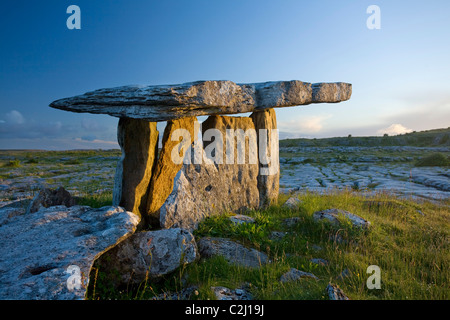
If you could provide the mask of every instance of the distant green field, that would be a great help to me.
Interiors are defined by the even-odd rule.
[[[290,139],[280,140],[280,147],[297,147],[301,146],[306,147],[319,147],[342,146],[363,146],[367,147],[390,146],[404,146],[427,147],[439,147],[450,146],[450,128],[445,129],[438,129],[426,131],[415,132],[394,136],[389,136],[377,137],[373,136],[367,137],[354,137],[350,136],[346,137],[339,137],[319,139],[308,139],[304,138],[296,139]]]

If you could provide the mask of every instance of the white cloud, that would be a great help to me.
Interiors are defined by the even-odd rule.
[[[411,132],[414,130],[407,128],[401,124],[393,124],[388,127],[377,131],[377,134],[380,134],[397,135]]]
[[[25,120],[23,116],[20,112],[16,110],[12,110],[6,114],[6,122],[12,124],[22,124],[26,121]]]
[[[325,121],[333,116],[326,114],[328,115],[320,115],[308,116],[302,117],[298,119],[289,121],[282,121],[278,123],[278,129],[281,131],[298,134],[307,134],[318,133],[323,129]]]

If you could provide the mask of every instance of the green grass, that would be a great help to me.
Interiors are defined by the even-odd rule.
[[[424,157],[417,161],[415,165],[419,167],[434,166],[450,166],[450,157],[445,155],[441,153],[435,153]]]
[[[97,279],[97,286],[96,295],[90,297],[97,299],[113,298],[122,299],[149,299],[158,293],[178,290],[182,287],[196,286],[198,293],[192,299],[214,299],[211,286],[225,286],[233,289],[246,285],[256,299],[305,299],[320,300],[327,299],[325,288],[329,282],[337,284],[352,299],[449,299],[450,268],[449,241],[449,199],[439,203],[423,202],[419,203],[409,200],[402,200],[382,193],[369,197],[357,192],[342,191],[320,195],[312,192],[300,195],[301,204],[295,211],[285,208],[281,205],[288,197],[281,194],[279,204],[262,211],[252,211],[247,214],[255,218],[255,224],[233,225],[226,214],[205,219],[194,233],[197,239],[206,236],[224,237],[233,239],[247,246],[265,251],[273,262],[255,269],[230,265],[221,257],[203,259],[182,268],[157,283],[145,283],[139,289],[129,288],[118,293]],[[339,227],[314,221],[312,216],[315,211],[337,207],[359,215],[372,222],[369,230],[356,229],[344,219]],[[279,278],[291,268],[314,273],[320,280],[302,280],[291,283],[280,283]],[[365,284],[369,276],[366,272],[368,265],[378,265],[381,269],[381,289],[368,289]],[[301,221],[291,228],[285,225],[282,220],[296,216]],[[311,262],[310,258],[322,258],[329,261],[329,265],[319,266]],[[269,236],[274,231],[288,232],[283,238],[276,240]],[[346,269],[350,274],[342,279],[338,276]],[[337,235],[341,236],[342,242],[333,241]]]
[[[78,205],[82,205],[89,206],[93,208],[100,208],[106,206],[111,206],[112,204],[112,193],[113,192],[109,191],[108,192],[104,192],[99,194],[85,194],[77,199],[77,203]]]
[[[450,146],[450,128],[438,129],[418,132],[414,132],[393,136],[389,136],[377,137],[373,136],[369,137],[339,137],[320,139],[288,139],[280,141],[280,147],[297,147],[301,146],[306,147],[318,147],[341,146],[357,146],[372,147],[385,146],[416,146],[414,147]]]

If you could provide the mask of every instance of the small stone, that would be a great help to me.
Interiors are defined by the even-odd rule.
[[[353,226],[362,228],[366,229],[370,226],[370,222],[357,215],[351,213],[347,211],[338,209],[326,209],[328,210],[318,211],[313,214],[313,220],[318,221],[324,220],[328,221],[334,225],[341,225],[337,216],[341,215],[349,219]]]
[[[300,204],[301,204],[301,200],[296,196],[292,196],[283,204],[283,208],[284,207],[288,208],[292,210],[297,210]]]
[[[206,237],[199,240],[197,244],[201,256],[206,258],[218,255],[222,256],[231,264],[254,268],[260,267],[262,265],[270,262],[267,255],[252,248],[247,248],[240,244],[229,239],[223,238]]]
[[[281,276],[280,281],[283,282],[287,282],[296,281],[302,278],[311,278],[316,280],[320,280],[314,274],[306,272],[293,268],[290,269],[290,270]]]
[[[211,287],[218,301],[219,300],[252,300],[252,295],[244,289],[238,288],[234,290],[225,287],[219,286],[217,287]]]
[[[232,224],[238,225],[248,223],[255,223],[255,219],[249,216],[238,214],[236,215],[230,216],[229,219],[234,223]]]
[[[325,259],[319,258],[314,258],[310,260],[313,264],[316,264],[322,266],[327,266],[329,263],[329,261]]]
[[[330,300],[350,300],[348,296],[346,296],[344,292],[336,285],[329,283],[326,289],[327,292]]]

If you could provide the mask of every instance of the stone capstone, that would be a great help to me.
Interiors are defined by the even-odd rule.
[[[29,300],[62,300],[85,299],[91,267],[96,259],[107,250],[113,247],[133,233],[140,220],[138,216],[119,207],[105,207],[98,209],[77,205],[68,208],[64,206],[55,206],[41,209],[36,212],[14,216],[0,226],[0,233],[2,237],[2,245],[0,249],[0,299]]]
[[[136,233],[117,246],[105,253],[97,262],[96,266],[118,287],[136,284],[137,285],[148,279],[153,280],[157,279],[164,275],[171,273],[181,266],[195,261],[198,257],[197,246],[193,235],[189,232],[185,230],[176,228],[151,231],[144,231]]]
[[[97,114],[108,114],[113,116],[143,119],[150,121],[164,121],[193,116],[229,114],[246,113],[271,108],[286,107],[316,103],[336,103],[350,99],[353,85],[341,82],[333,83],[319,83],[313,84],[296,80],[243,84],[226,81],[200,81],[174,85],[136,86],[128,86],[100,89],[80,95],[51,102],[50,107],[75,112],[85,112]]]

